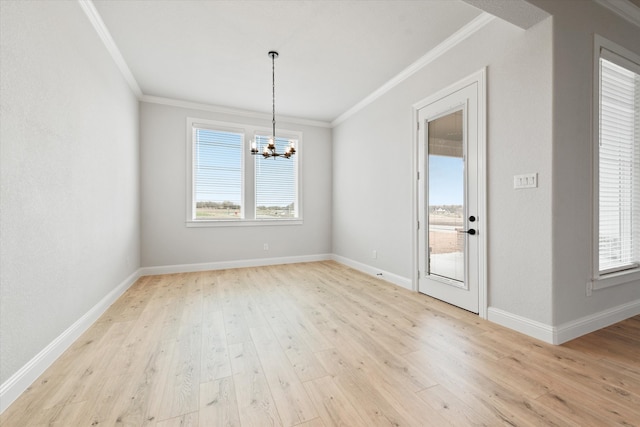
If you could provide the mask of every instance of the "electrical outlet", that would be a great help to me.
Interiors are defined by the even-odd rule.
[[[373,250],[372,253],[372,259],[377,259],[377,250]]]
[[[535,188],[537,187],[537,173],[528,173],[530,174],[514,175],[514,189]]]
[[[269,250],[269,246],[268,243],[264,243],[263,248],[264,251],[268,251]]]

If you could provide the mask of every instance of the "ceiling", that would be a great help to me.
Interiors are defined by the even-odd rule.
[[[332,121],[383,85],[482,13],[480,9],[458,0],[318,1],[241,1],[139,0],[117,1],[94,0],[93,3],[143,94],[153,96],[266,113],[271,113],[271,61],[267,51],[276,50],[281,54],[275,62],[276,114],[325,122]]]
[[[526,29],[547,18],[549,14],[524,0],[173,0],[78,0],[134,91],[143,99],[160,98],[263,113],[271,113],[271,60],[267,54],[272,49],[281,53],[275,63],[276,115],[334,124],[424,64],[442,50],[486,24],[494,16]],[[600,4],[640,27],[640,0],[594,0]]]
[[[267,53],[274,49],[281,54],[275,62],[276,90],[276,114],[326,123],[334,123],[354,111],[374,94],[379,93],[420,67],[431,55],[485,25],[494,15],[526,29],[549,15],[524,0],[151,0],[78,0],[134,91],[144,100],[161,98],[264,113],[271,113],[271,60]],[[626,0],[595,0],[605,2]]]

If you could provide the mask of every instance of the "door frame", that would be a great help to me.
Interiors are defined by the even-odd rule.
[[[486,182],[486,161],[486,67],[456,82],[413,104],[411,117],[413,140],[413,167],[412,182],[413,192],[412,227],[411,231],[412,239],[412,265],[413,269],[412,280],[412,290],[418,292],[419,242],[418,218],[419,200],[418,196],[419,190],[419,148],[418,115],[420,109],[461,89],[477,83],[478,141],[478,210],[477,227],[479,231],[476,237],[478,241],[478,317],[487,319],[488,300],[487,289],[487,238],[488,234],[487,223]]]

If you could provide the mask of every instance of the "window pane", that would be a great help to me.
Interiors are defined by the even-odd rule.
[[[632,71],[601,58],[600,63],[600,135],[599,158],[599,271],[613,271],[635,266],[638,262],[640,221],[640,76]]]
[[[256,219],[275,218],[298,218],[297,183],[297,154],[288,159],[282,157],[270,158],[265,158],[259,155],[255,155],[256,205]],[[276,137],[276,152],[283,153],[292,140]],[[259,150],[268,143],[269,137],[265,136],[257,136],[256,140]],[[298,149],[298,141],[293,139],[296,149]]]
[[[242,193],[243,179],[242,175],[243,135],[238,133],[220,131],[205,129],[195,129],[194,172],[195,219],[207,220],[218,219],[235,219],[242,218]]]

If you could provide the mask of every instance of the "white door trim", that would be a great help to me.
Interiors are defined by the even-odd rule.
[[[487,319],[488,298],[487,291],[487,239],[488,231],[487,227],[486,176],[486,67],[477,72],[423,99],[412,106],[412,115],[411,119],[413,140],[413,172],[412,176],[413,202],[411,231],[413,251],[412,262],[412,290],[418,292],[418,258],[419,254],[418,247],[418,175],[419,145],[417,124],[418,120],[418,110],[454,92],[477,82],[478,92],[478,184],[478,229],[483,231],[476,236],[479,240],[478,267],[479,318]]]

